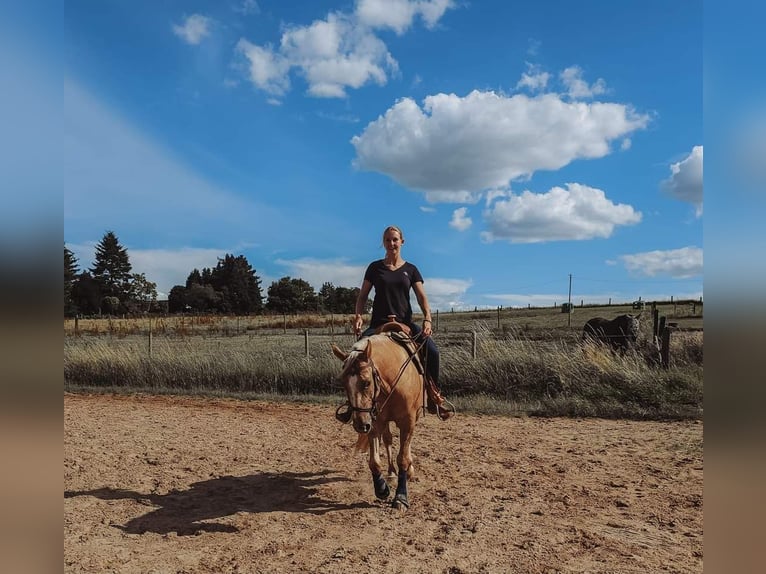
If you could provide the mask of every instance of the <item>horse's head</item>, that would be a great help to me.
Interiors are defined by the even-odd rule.
[[[338,378],[345,390],[352,415],[353,428],[359,433],[368,433],[372,428],[372,424],[377,414],[375,401],[379,391],[377,376],[371,357],[371,345],[367,339],[361,339],[352,348],[350,352],[346,353],[333,344],[332,349],[334,354],[343,361],[343,369]]]

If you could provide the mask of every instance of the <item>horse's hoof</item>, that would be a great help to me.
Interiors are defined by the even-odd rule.
[[[379,489],[376,486],[375,493],[376,497],[380,500],[385,500],[389,497],[390,493],[390,488],[387,483],[383,482],[383,487]]]
[[[406,497],[402,495],[397,495],[392,502],[392,506],[394,509],[405,510],[409,509],[409,503]]]

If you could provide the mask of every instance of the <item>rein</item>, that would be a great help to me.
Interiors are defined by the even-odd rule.
[[[358,412],[369,413],[373,422],[376,420],[378,412],[382,411],[393,393],[404,372],[413,359],[420,351],[426,341],[424,337],[422,342],[416,346],[415,352],[409,355],[407,359],[402,365],[393,381],[386,397],[378,410],[376,401],[380,393],[382,379],[378,370],[370,356],[370,360],[373,377],[373,389],[372,406],[369,408],[363,408],[352,405],[347,400],[348,408],[351,412]],[[336,415],[346,404],[339,406],[336,410]]]

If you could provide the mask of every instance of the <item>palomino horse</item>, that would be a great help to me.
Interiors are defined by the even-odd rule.
[[[380,437],[390,454],[392,438],[388,423],[394,422],[400,431],[399,451],[397,457],[398,474],[396,491],[392,506],[400,509],[409,508],[407,481],[413,478],[414,470],[412,462],[411,443],[416,423],[422,410],[423,400],[423,380],[408,351],[386,332],[359,339],[348,354],[332,344],[333,353],[343,361],[343,368],[339,378],[345,389],[354,430],[360,435],[357,447],[369,446],[369,467],[372,475],[375,494],[378,499],[386,500],[391,492],[381,472]]]

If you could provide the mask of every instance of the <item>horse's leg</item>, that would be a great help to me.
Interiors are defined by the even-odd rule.
[[[408,478],[412,478],[414,472],[410,447],[414,429],[415,420],[413,419],[400,425],[400,444],[397,462],[399,469],[397,487],[395,497],[392,505],[396,508],[409,508],[407,482]]]
[[[382,468],[380,457],[379,446],[380,442],[378,436],[371,436],[369,442],[370,446],[369,455],[369,466],[372,476],[376,498],[383,500],[387,499],[390,493],[390,488],[383,477],[381,472]]]
[[[396,470],[394,466],[393,461],[392,445],[393,439],[389,424],[387,424],[383,431],[382,438],[383,442],[386,452],[388,464],[388,475],[391,479],[396,476]]]

